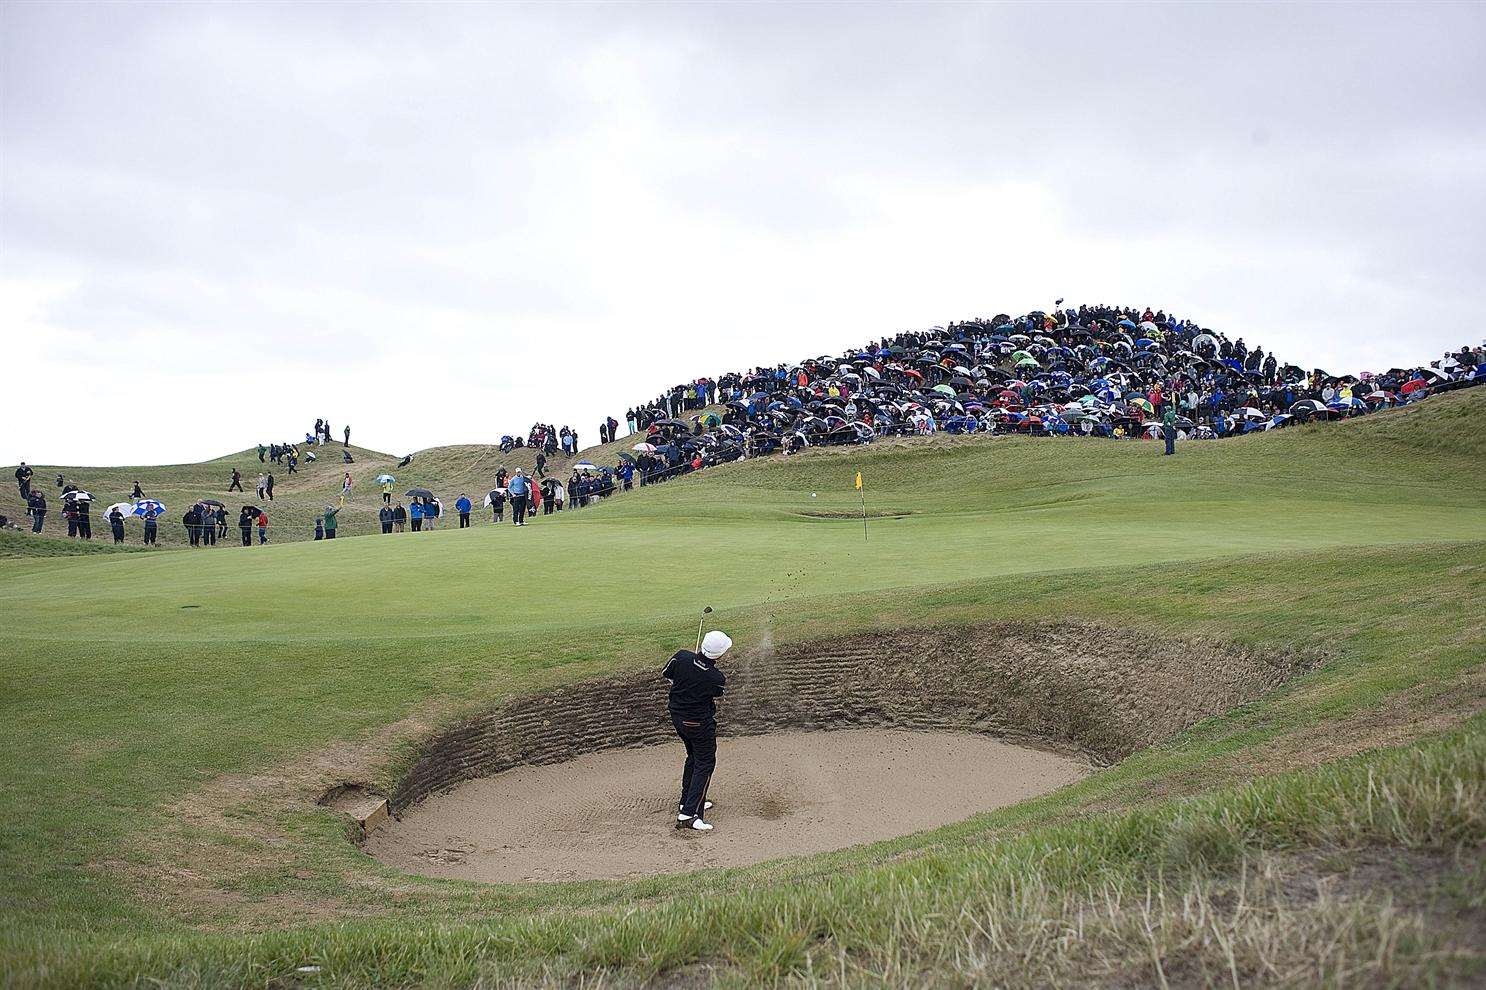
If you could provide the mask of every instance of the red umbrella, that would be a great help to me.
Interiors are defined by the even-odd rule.
[[[1406,394],[1429,388],[1429,383],[1423,379],[1419,378],[1410,381],[1403,385],[1401,391]]]

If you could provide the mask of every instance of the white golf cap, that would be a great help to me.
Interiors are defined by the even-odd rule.
[[[719,659],[732,645],[732,640],[723,632],[714,630],[706,634],[702,642],[701,651],[704,656],[710,659]]]

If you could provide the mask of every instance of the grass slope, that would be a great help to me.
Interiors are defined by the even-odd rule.
[[[1388,961],[1368,973],[1455,979],[1471,967],[1454,927],[1425,923],[1479,850],[1479,719],[1483,703],[1481,610],[1486,601],[1486,483],[1479,472],[1486,400],[1477,389],[1361,420],[1184,448],[1164,459],[1154,445],[942,438],[727,466],[545,525],[274,546],[249,554],[105,554],[8,560],[0,572],[0,662],[8,736],[0,771],[12,811],[0,822],[2,945],[12,978],[58,985],[165,977],[181,983],[293,981],[291,962],[318,959],[344,985],[609,976],[640,978],[704,963],[717,978],[917,982],[1007,981],[994,958],[1009,945],[1041,960],[1040,982],[1072,972],[1149,982],[1206,922],[1191,898],[1218,898],[1254,869],[1352,876],[1323,857],[1362,847],[1423,850],[1439,877],[1407,917],[1355,900],[1306,913],[1304,931]],[[874,628],[998,619],[1087,618],[1324,654],[1330,662],[1282,691],[1049,797],[931,833],[829,856],[689,877],[537,887],[491,887],[401,876],[359,856],[333,815],[282,797],[298,771],[366,749],[388,779],[420,730],[498,697],[653,662],[685,637],[703,600],[739,639],[803,640]],[[1282,882],[1255,917],[1220,912],[1211,962],[1254,973],[1304,954],[1283,930],[1252,924],[1286,910]],[[1307,771],[1283,784],[1246,784],[1253,776],[1454,730],[1447,740],[1340,771]],[[1020,907],[1028,929],[994,928],[1024,856],[1059,865]],[[1088,948],[1037,941],[1034,921],[1056,931],[1070,911],[1098,916]],[[877,520],[864,543],[850,476],[860,467]],[[1130,926],[1145,895],[1174,899],[1146,912],[1150,934]],[[1304,972],[1341,980],[1347,962],[1331,958]],[[1230,789],[1197,805],[1172,800],[1224,784]],[[1483,905],[1467,895],[1462,924],[1478,923]],[[1386,809],[1413,831],[1377,822]],[[1111,831],[1132,845],[1094,842]]]

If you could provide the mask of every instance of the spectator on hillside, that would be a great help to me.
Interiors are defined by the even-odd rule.
[[[456,503],[455,507],[459,517],[459,528],[468,528],[470,525],[470,513],[472,509],[472,503],[468,497],[462,492]]]
[[[348,470],[343,476],[341,499],[342,505],[351,492],[353,485],[353,478]]]
[[[274,488],[274,477],[270,471],[265,478],[265,490],[266,496],[269,500],[273,500],[274,496],[273,492]]]
[[[242,546],[247,547],[252,546],[252,529],[256,519],[255,515],[251,514],[249,507],[245,506],[240,510],[239,525]]]
[[[143,541],[144,545],[150,546],[157,545],[158,533],[158,517],[161,511],[157,509],[151,509],[145,512]]]
[[[492,512],[493,522],[498,523],[503,522],[503,515],[506,498],[506,493],[502,488],[492,489],[489,495]]]
[[[224,506],[218,506],[214,515],[217,531],[216,535],[218,539],[225,539],[227,535],[227,514]]]
[[[351,434],[351,429],[348,423],[344,428],[343,432],[344,438],[343,447],[349,448],[349,441]]]
[[[27,502],[27,513],[32,517],[32,533],[41,533],[48,506],[44,495],[40,490],[30,492]]]
[[[393,510],[393,521],[395,532],[401,533],[405,531],[405,527],[408,517],[407,511],[399,500]]]
[[[409,507],[409,518],[411,531],[416,533],[421,531],[424,514],[424,506],[421,498],[414,498]]]
[[[317,541],[325,539],[324,521],[323,516],[316,516],[313,539]]]
[[[231,479],[227,490],[229,493],[234,490],[241,492],[243,491],[241,484],[241,474],[239,468],[233,467],[231,474]]]
[[[394,513],[390,505],[384,503],[380,509],[378,515],[382,534],[391,534],[393,531]]]
[[[265,462],[265,455],[267,452],[268,448],[260,442],[257,446],[257,453],[261,464]]]
[[[392,500],[392,482],[385,482],[381,484],[382,499],[385,507],[390,505]]]
[[[509,480],[507,488],[512,507],[513,525],[518,526],[524,526],[526,511],[532,487],[520,468],[515,473]]]
[[[132,491],[130,496],[132,500],[138,500],[144,498],[144,494],[138,480],[134,481]]]
[[[338,519],[339,507],[326,506],[324,510],[324,526],[326,539],[334,539],[338,526]]]
[[[268,514],[264,511],[260,510],[257,517],[258,529],[258,539],[259,545],[263,545],[267,543],[268,519]]]
[[[261,472],[256,487],[257,496],[260,501],[266,498],[265,494],[267,481],[267,475]]]
[[[425,530],[430,530],[435,529],[442,515],[442,504],[439,499],[433,498],[425,501],[424,510],[424,526]]]
[[[20,496],[24,500],[29,499],[31,492],[31,481],[35,473],[25,462],[21,462],[15,473]]]
[[[404,457],[398,464],[398,469],[408,466],[413,458],[412,453]]]
[[[109,512],[107,516],[113,538],[114,544],[122,544],[124,541],[124,518],[123,514],[119,508],[115,506]]]
[[[545,473],[546,457],[545,453],[539,451],[535,457],[535,478],[541,478],[545,477]]]
[[[287,459],[288,473],[292,474],[296,472],[297,465],[299,460],[297,451],[291,451]]]

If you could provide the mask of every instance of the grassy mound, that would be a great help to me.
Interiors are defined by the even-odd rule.
[[[1200,982],[1234,972],[1245,982],[1367,981],[1468,978],[1470,925],[1480,925],[1480,786],[1486,483],[1479,470],[1486,398],[1474,389],[1361,420],[1184,447],[1169,459],[1154,444],[941,437],[720,467],[549,524],[272,546],[251,552],[111,553],[7,560],[0,572],[0,673],[8,686],[0,897],[7,978],[61,986],[139,982],[367,985],[649,978],[925,983],[1161,982]],[[1317,670],[1046,798],[923,835],[822,857],[674,878],[531,887],[485,886],[401,875],[369,860],[346,841],[346,822],[313,801],[331,785],[360,780],[390,793],[427,738],[475,711],[563,684],[645,670],[692,636],[701,603],[743,644],[771,641],[794,651],[843,635],[1000,622],[1085,621],[1313,658]],[[1390,905],[1366,879],[1392,870],[1409,876]],[[873,519],[864,542],[853,473],[866,476]],[[1323,892],[1296,901],[1294,876]],[[1399,751],[1328,765],[1379,746]],[[449,451],[449,477],[472,456]]]

